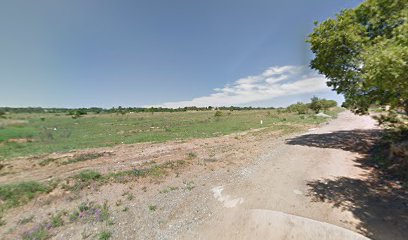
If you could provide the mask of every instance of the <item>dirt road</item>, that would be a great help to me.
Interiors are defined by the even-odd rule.
[[[349,112],[342,112],[339,117],[328,124],[316,129],[310,129],[308,133],[282,141],[278,141],[260,158],[253,164],[241,170],[242,180],[224,185],[213,186],[208,190],[212,192],[214,204],[216,214],[183,235],[183,239],[368,239],[354,232],[359,232],[376,239],[404,239],[402,233],[397,230],[396,223],[390,223],[392,217],[387,218],[389,211],[380,212],[383,216],[373,216],[378,219],[369,226],[359,214],[357,210],[363,211],[359,205],[346,196],[337,205],[331,201],[319,201],[319,190],[327,190],[333,195],[331,199],[335,198],[335,192],[329,190],[337,187],[329,185],[334,182],[345,178],[351,181],[367,181],[370,175],[370,171],[359,166],[356,161],[361,158],[368,139],[376,130],[376,125],[374,120],[367,116],[356,116]],[[358,191],[363,195],[367,189],[349,189],[350,193]],[[405,211],[400,211],[395,214],[406,214],[406,204]],[[373,203],[372,208],[380,207]],[[365,138],[363,142],[361,137]]]

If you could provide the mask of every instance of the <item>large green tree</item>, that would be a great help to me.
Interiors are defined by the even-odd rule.
[[[344,10],[331,19],[316,24],[313,33],[309,35],[308,40],[315,57],[311,62],[311,66],[329,79],[327,85],[345,96],[347,106],[352,110],[358,113],[367,113],[369,106],[373,104],[391,107],[389,111],[404,111],[408,114],[408,0],[367,0],[356,8]]]

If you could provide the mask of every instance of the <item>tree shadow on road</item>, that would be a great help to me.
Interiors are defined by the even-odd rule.
[[[383,133],[383,131],[378,129],[371,129],[367,130],[338,131],[329,133],[317,134],[307,134],[296,137],[288,140],[286,143],[292,145],[298,145],[314,147],[323,148],[329,148],[340,149],[352,152],[366,154],[370,152],[374,144],[379,140]]]
[[[327,148],[342,149],[348,151],[359,153],[360,157],[355,159],[356,165],[363,168],[371,170],[369,176],[364,180],[345,177],[312,181],[308,183],[309,189],[309,193],[313,201],[327,202],[332,204],[333,207],[351,211],[361,222],[357,227],[361,233],[373,239],[395,240],[402,239],[408,239],[407,235],[408,229],[408,194],[407,190],[403,188],[399,182],[392,178],[387,171],[382,170],[378,165],[384,155],[384,151],[379,151],[381,146],[380,139],[383,133],[381,130],[353,130],[351,131],[339,131],[330,133],[318,134],[308,134],[296,137],[288,140],[286,144],[309,146],[323,148]]]

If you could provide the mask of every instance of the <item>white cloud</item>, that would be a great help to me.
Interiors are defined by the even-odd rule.
[[[293,95],[322,92],[328,90],[324,76],[316,74],[304,66],[282,66],[280,67],[270,67],[261,74],[240,79],[231,84],[226,85],[222,88],[216,88],[213,93],[207,96],[199,97],[187,101],[169,102],[154,106],[157,107],[163,107],[174,108],[188,106],[206,107],[207,106],[234,106],[269,100],[279,97]]]

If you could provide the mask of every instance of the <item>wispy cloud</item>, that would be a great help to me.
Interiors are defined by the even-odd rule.
[[[199,107],[212,106],[235,106],[270,100],[278,97],[310,93],[315,93],[328,90],[324,76],[318,74],[303,66],[282,66],[278,67],[270,67],[260,74],[239,79],[232,84],[228,84],[221,88],[214,89],[214,93],[207,96],[198,97],[188,101],[168,102],[155,106],[173,108],[188,106],[195,106]]]

